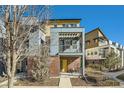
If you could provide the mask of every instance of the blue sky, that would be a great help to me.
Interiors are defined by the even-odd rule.
[[[83,6],[75,5],[67,5],[69,6],[63,5],[64,6],[57,5],[59,6],[51,6],[51,18],[57,18],[55,19],[61,18],[59,19],[68,18],[80,18],[82,19],[81,24],[82,27],[85,27],[85,32],[88,32],[98,27],[102,30],[105,35],[111,40],[119,43],[124,45],[124,6],[91,6],[81,5]]]

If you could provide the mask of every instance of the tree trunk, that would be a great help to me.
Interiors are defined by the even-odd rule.
[[[8,88],[12,88],[13,87],[14,77],[12,76],[10,77],[8,77]]]

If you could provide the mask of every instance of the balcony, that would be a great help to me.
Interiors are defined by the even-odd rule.
[[[81,35],[82,37],[81,33],[73,32],[70,33],[66,32],[63,33],[62,31],[60,34],[59,32],[59,53],[81,53],[82,52],[82,48]]]
[[[76,27],[74,28],[70,27],[70,28],[59,27],[57,28],[51,28],[51,36],[50,41],[51,39],[50,43],[51,41],[50,46],[50,55],[59,55],[57,54],[62,55],[80,55],[81,52],[82,54],[82,45],[83,47],[82,42],[83,44],[82,40],[83,36],[83,31],[84,29],[80,27]]]

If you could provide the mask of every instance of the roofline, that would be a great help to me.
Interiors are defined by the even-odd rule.
[[[109,40],[106,36],[101,30],[98,26],[95,30],[94,28],[93,30],[86,33],[84,34],[86,35],[94,31],[98,30],[103,34],[105,38],[109,41]]]
[[[85,33],[86,34],[88,34],[92,32],[97,30],[97,29],[101,31],[99,27],[97,28],[96,28],[90,31]]]
[[[70,18],[72,19],[49,19],[49,21],[58,21],[61,20],[59,21],[64,20],[83,20],[80,18],[72,18],[74,19]]]

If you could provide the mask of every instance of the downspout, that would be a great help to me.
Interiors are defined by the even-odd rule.
[[[83,34],[83,47],[82,45],[83,49],[83,55],[82,60],[83,64],[82,68],[83,66],[83,74],[82,74],[85,78],[85,28],[82,34]]]

